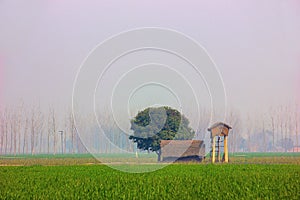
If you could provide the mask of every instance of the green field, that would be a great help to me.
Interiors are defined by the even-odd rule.
[[[240,152],[236,153],[230,153],[229,156],[237,157],[244,156],[249,158],[253,157],[257,158],[258,157],[300,157],[300,152],[249,152],[241,153],[243,152]]]
[[[230,164],[210,164],[208,159],[201,163],[167,164],[156,164],[156,154],[140,154],[137,159],[135,154],[100,154],[101,160],[110,165],[117,166],[120,171],[108,167],[89,154],[45,155],[13,155],[0,156],[0,199],[117,199],[300,199],[300,153],[235,153],[230,155]],[[126,173],[121,171],[137,172],[142,171],[152,171],[159,168],[159,165],[162,169],[147,173]],[[119,160],[126,164],[118,164]]]
[[[149,173],[133,174],[121,172],[110,168],[104,165],[76,166],[10,166],[0,167],[0,199],[19,199],[23,198],[32,199],[143,199],[300,199],[300,169],[299,165],[253,165],[255,164],[244,165],[228,164],[220,165],[174,164],[154,172]],[[123,167],[140,168],[152,168],[148,165],[129,165]]]
[[[122,154],[116,153],[114,154],[97,154],[98,160],[93,155],[89,154],[58,154],[54,155],[50,154],[24,155],[4,155],[0,156],[0,166],[11,166],[20,165],[24,166],[39,165],[80,165],[85,164],[114,163],[130,163],[134,164],[139,163],[139,164],[146,163],[157,163],[157,155],[154,153],[146,154],[148,153],[139,153],[138,159],[134,153],[128,154]],[[241,164],[300,164],[300,153],[273,153],[267,152],[269,153],[230,153],[229,158],[230,163]],[[210,163],[209,158],[202,163]]]

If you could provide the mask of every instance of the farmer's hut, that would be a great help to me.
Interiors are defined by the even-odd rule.
[[[200,161],[204,158],[205,154],[205,145],[203,141],[201,140],[161,140],[160,144],[161,150],[161,155],[162,161],[166,162],[181,161]]]

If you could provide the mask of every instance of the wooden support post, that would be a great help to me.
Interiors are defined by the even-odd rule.
[[[212,163],[215,163],[215,137],[212,137]]]
[[[228,153],[227,138],[228,136],[225,135],[224,138],[224,162],[227,163],[228,163]]]
[[[218,147],[217,152],[217,162],[221,162],[221,157],[220,144],[220,136],[218,136],[217,145],[217,149]]]

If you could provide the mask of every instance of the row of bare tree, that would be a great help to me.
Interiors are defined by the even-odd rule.
[[[279,106],[275,108],[270,108],[268,112],[264,113],[262,116],[258,115],[253,116],[247,115],[242,116],[236,109],[230,109],[224,121],[234,128],[230,131],[228,147],[231,152],[281,152],[294,151],[298,152],[300,148],[299,145],[299,125],[300,117],[299,108],[297,104],[293,105],[285,106]],[[200,120],[196,134],[196,139],[206,139],[205,143],[210,144],[209,135],[207,131],[207,127],[210,120],[210,113],[203,108],[200,114]]]
[[[76,131],[72,115],[70,114],[62,120],[59,117],[52,106],[47,112],[43,112],[39,106],[34,106],[27,108],[22,104],[16,107],[5,107],[0,110],[0,154],[11,154],[15,155],[20,154],[30,154],[45,153],[49,154],[64,153],[82,153],[86,151],[82,144]]]
[[[44,110],[39,106],[25,107],[23,103],[18,106],[8,106],[0,109],[0,155],[37,154],[62,154],[87,153],[86,145],[91,149],[95,149],[96,152],[101,153],[121,152],[123,150],[134,152],[135,146],[128,140],[128,135],[123,133],[119,128],[106,117],[102,118],[101,128],[107,133],[103,134],[99,134],[99,126],[88,117],[80,120],[81,126],[88,127],[87,131],[80,136],[75,125],[75,124],[71,110],[64,112],[54,108],[54,105]],[[85,145],[82,138],[82,137],[87,140]]]
[[[299,108],[297,104],[296,105],[282,106],[275,107],[269,109],[269,111],[265,113],[261,116],[256,116],[252,117],[248,116],[244,119],[242,119],[238,112],[229,112],[228,118],[228,122],[233,128],[230,134],[229,141],[229,147],[232,152],[246,151],[253,152],[288,152],[286,151],[299,152]]]
[[[9,154],[13,155],[22,154],[47,154],[70,153],[86,153],[87,151],[77,132],[71,111],[62,114],[55,110],[53,106],[43,111],[40,106],[25,107],[23,103],[18,106],[8,106],[4,108],[0,108],[0,154]],[[229,111],[225,121],[233,127],[230,133],[229,140],[229,150],[232,152],[239,152],[243,151],[258,152],[299,151],[299,110],[297,105],[293,106],[279,106],[275,108],[271,108],[269,112],[260,117],[249,117],[243,118],[238,111],[234,110]],[[131,151],[135,151],[135,146],[128,140],[128,136],[111,123],[109,118],[102,118],[102,128],[106,135],[99,134],[95,124],[90,124],[90,120],[86,118],[84,126],[91,127],[90,135],[92,143],[90,146],[100,153],[107,153],[116,152],[116,149]],[[210,120],[210,114],[202,109],[196,135],[197,140],[207,138],[207,125]],[[205,143],[209,143],[208,139]]]

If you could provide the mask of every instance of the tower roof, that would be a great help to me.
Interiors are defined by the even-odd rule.
[[[210,131],[214,128],[218,127],[222,126],[220,127],[225,127],[229,129],[231,129],[233,128],[228,125],[222,122],[216,122],[218,123],[214,123],[209,129],[208,127],[208,131]]]

